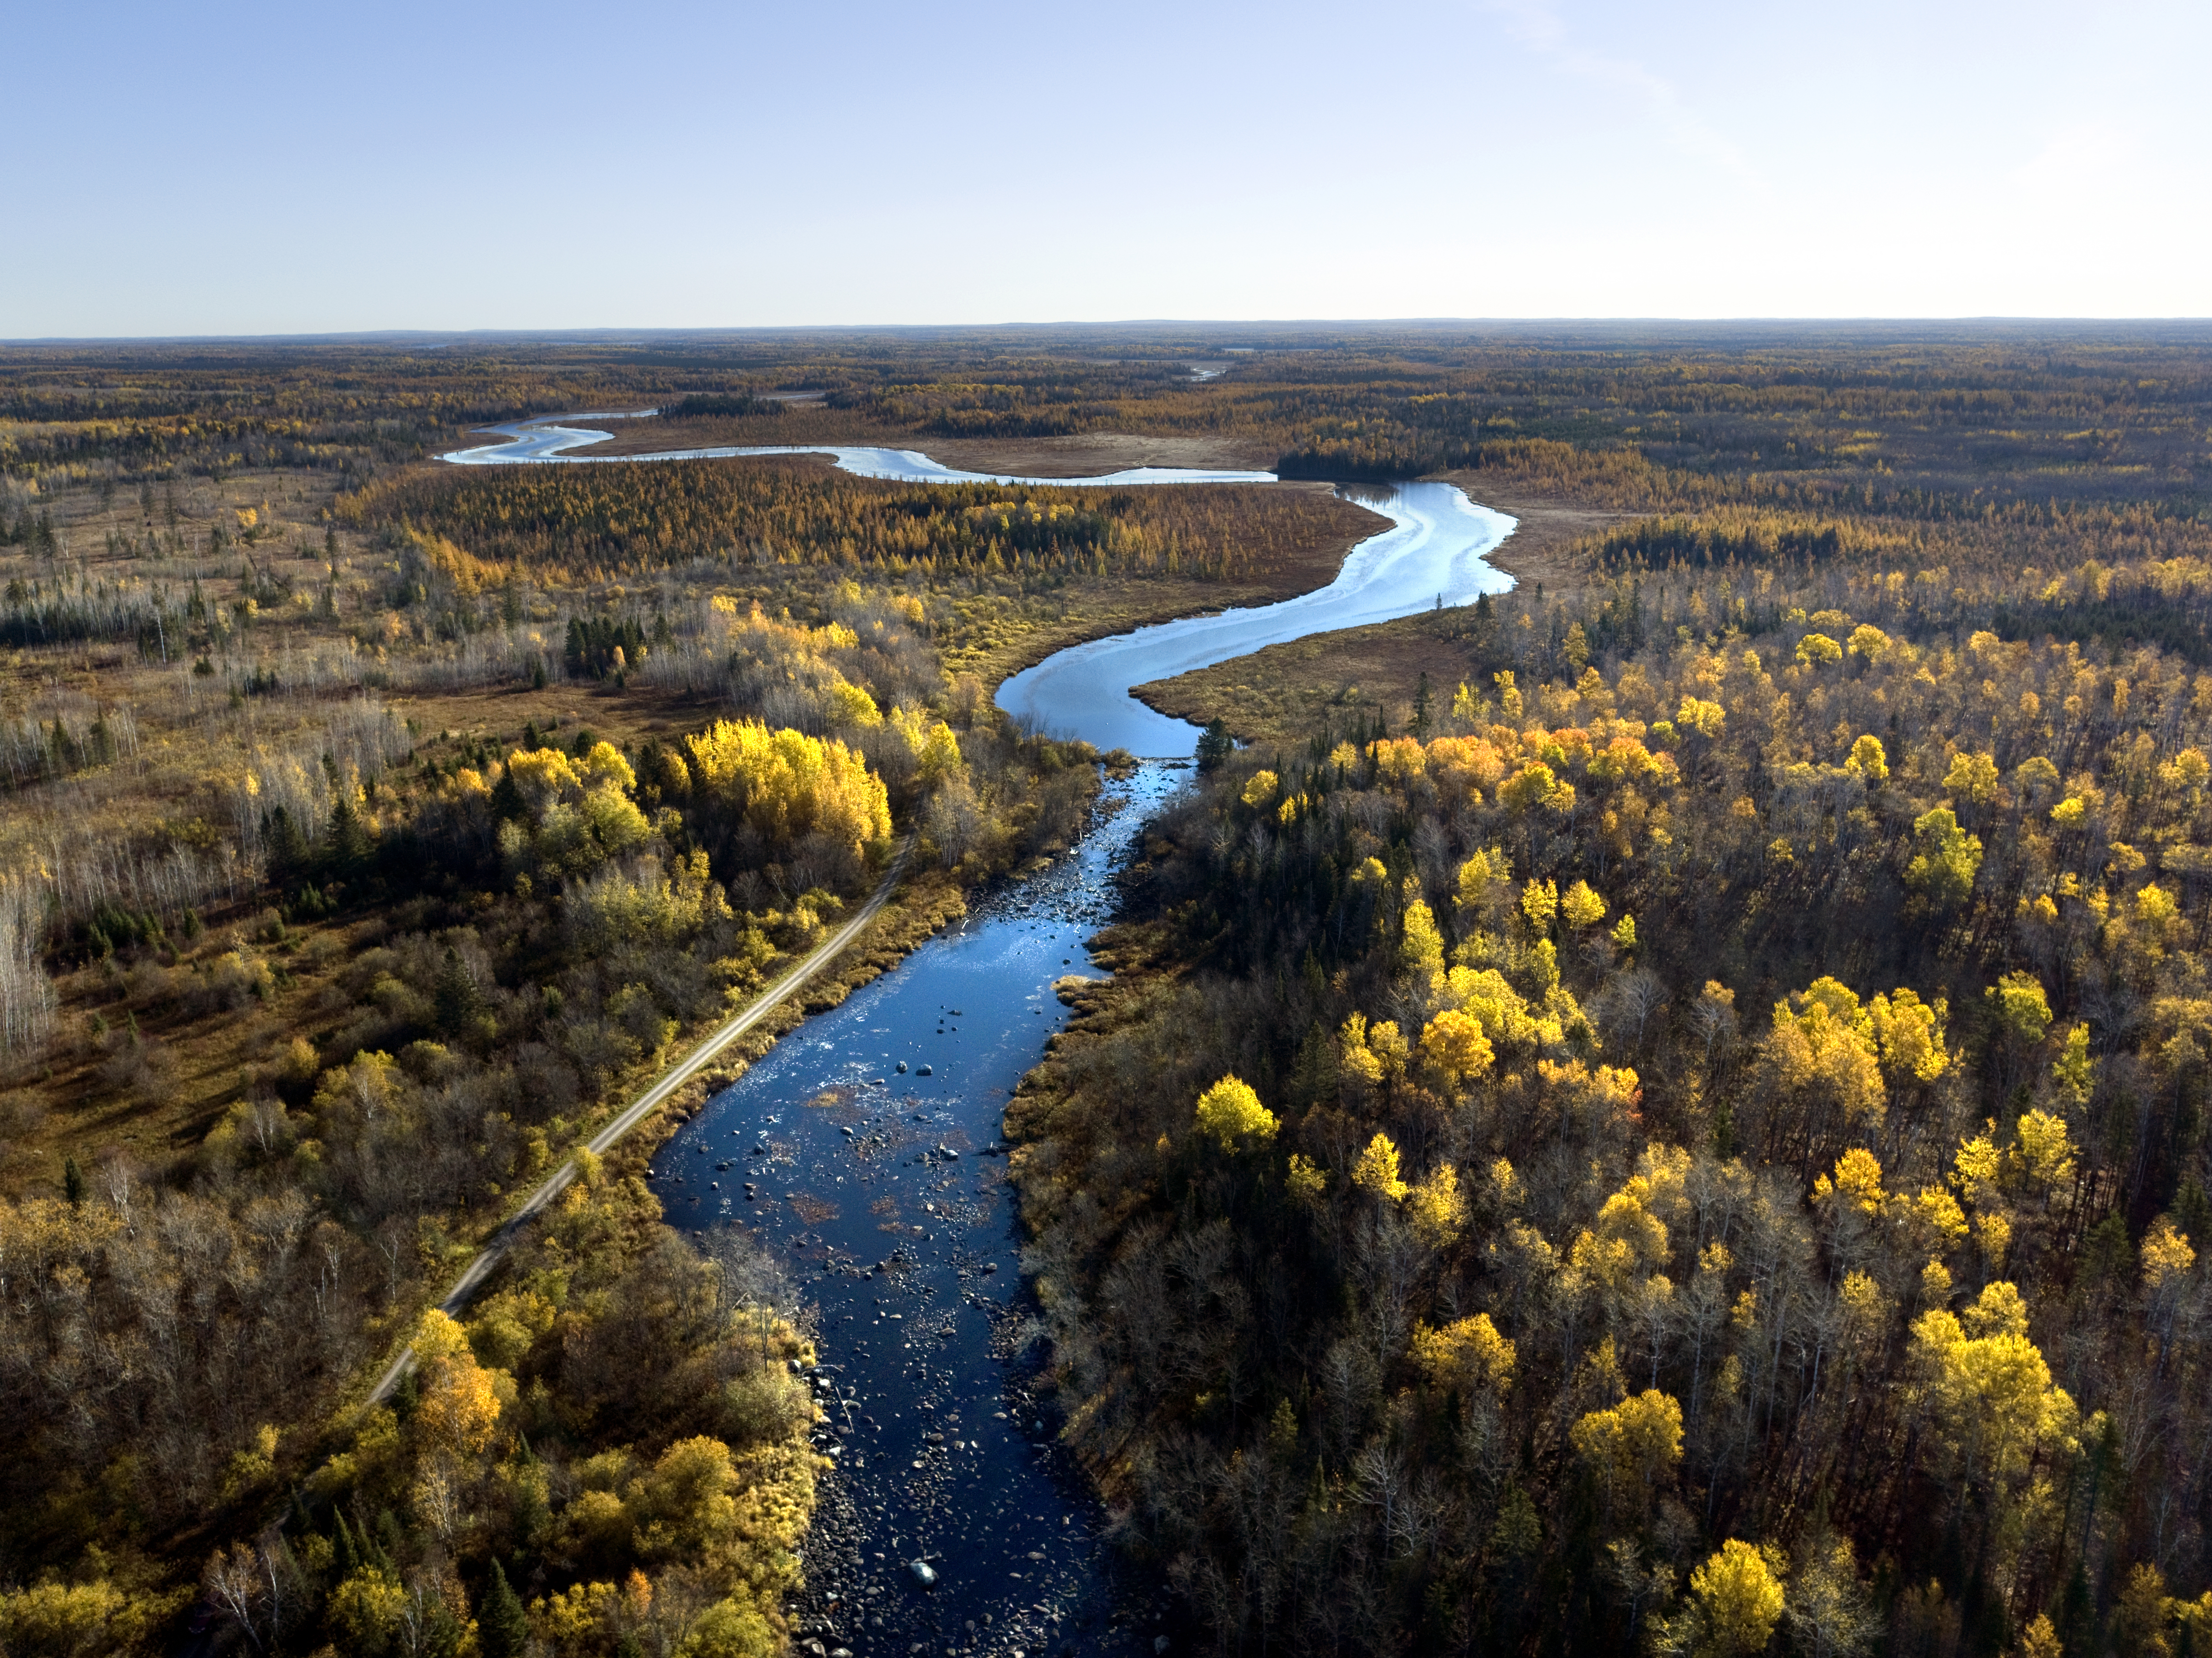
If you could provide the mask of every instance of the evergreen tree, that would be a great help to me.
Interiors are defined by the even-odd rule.
[[[342,1582],[358,1570],[361,1564],[361,1555],[342,1509],[335,1516],[336,1525],[333,1549],[336,1578]]]
[[[85,1193],[85,1182],[77,1162],[72,1156],[65,1160],[64,1175],[65,1194],[68,1201],[73,1209],[81,1207]]]
[[[1339,1070],[1335,1048],[1318,1022],[1312,1023],[1295,1059],[1291,1084],[1291,1096],[1299,1105],[1307,1106],[1335,1100],[1339,1085]]]
[[[522,1658],[528,1640],[528,1627],[521,1601],[511,1586],[501,1565],[495,1559],[492,1564],[490,1580],[477,1609],[479,1644],[484,1658]]]
[[[1200,773],[1211,772],[1223,764],[1234,750],[1234,743],[1224,722],[1217,718],[1206,727],[1198,742],[1195,759]]]
[[[354,806],[349,791],[341,789],[335,794],[331,813],[324,839],[323,865],[331,877],[348,878],[358,871],[368,857],[372,846],[368,831]]]
[[[264,817],[263,826],[270,880],[279,887],[288,884],[304,872],[310,860],[310,851],[305,837],[285,806],[279,805]]]
[[[501,774],[491,790],[490,805],[495,817],[501,821],[520,821],[527,817],[527,806],[509,770],[502,767]]]
[[[472,975],[451,946],[447,947],[434,989],[434,1001],[437,1026],[442,1034],[452,1036],[462,1034],[476,1021],[482,1011],[482,997]]]

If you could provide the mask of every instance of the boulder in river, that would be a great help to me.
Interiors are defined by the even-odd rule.
[[[926,1560],[917,1559],[909,1564],[909,1570],[916,1582],[924,1588],[933,1588],[938,1580],[938,1573]]]

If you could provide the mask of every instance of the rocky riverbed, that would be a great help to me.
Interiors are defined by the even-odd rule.
[[[1067,857],[997,892],[838,1008],[808,1021],[694,1117],[655,1157],[652,1177],[673,1224],[748,1227],[787,1265],[817,1322],[817,1366],[807,1376],[824,1416],[816,1444],[832,1461],[806,1550],[807,1589],[790,1610],[803,1652],[1023,1658],[1170,1650],[1165,1599],[1118,1569],[1108,1517],[1059,1443],[1034,1309],[1019,1274],[1018,1235],[999,1127],[1007,1097],[1066,1017],[1052,987],[1063,975],[1096,972],[1083,944],[1110,915],[1112,868],[1182,768],[1149,765],[1109,792],[1092,831]]]

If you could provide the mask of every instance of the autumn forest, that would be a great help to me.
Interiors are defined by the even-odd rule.
[[[2174,327],[1154,326],[965,331],[0,349],[0,1652],[742,1655],[788,1651],[823,1487],[810,1369],[836,1357],[798,1278],[743,1232],[671,1228],[644,1163],[711,1089],[989,893],[1066,851],[1131,762],[1003,714],[1000,682],[1067,644],[1318,587],[1376,523],[1360,487],[1432,477],[1516,516],[1508,592],[1269,650],[1142,691],[1208,734],[1127,855],[1092,977],[1060,985],[1073,1017],[1006,1106],[1031,1358],[1128,1570],[1173,1595],[1176,1640],[1225,1654],[2212,1654],[2212,334]],[[623,464],[659,447],[872,443],[1047,479],[1142,464],[1267,469],[1285,483],[1104,489],[866,480],[809,456]],[[705,1033],[769,991],[882,889],[873,930],[629,1139],[599,1155],[586,1143]],[[458,468],[436,459],[496,422],[577,408],[631,409],[594,465]],[[514,1240],[467,1305],[439,1303],[488,1239]],[[574,1178],[531,1224],[502,1232],[520,1197],[565,1169]]]

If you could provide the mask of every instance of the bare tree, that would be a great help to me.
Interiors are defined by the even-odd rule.
[[[1645,1606],[1655,1601],[1662,1605],[1673,1594],[1675,1570],[1663,1561],[1644,1564],[1640,1545],[1630,1538],[1609,1542],[1604,1575],[1617,1595],[1629,1610],[1631,1638],[1637,1634]]]
[[[1410,1502],[1402,1457],[1384,1441],[1377,1438],[1364,1447],[1353,1461],[1352,1474],[1361,1501],[1377,1509],[1383,1536],[1395,1541],[1407,1541],[1406,1518]]]
[[[16,880],[0,882],[0,1056],[32,1054],[42,1046],[51,1035],[58,1005],[57,993],[39,957],[42,932],[39,905],[27,883]]]
[[[219,1547],[209,1561],[202,1580],[209,1596],[243,1632],[256,1651],[264,1649],[261,1615],[264,1594],[264,1577],[262,1563],[252,1547],[241,1545],[231,1547]]]
[[[1733,1034],[1737,1025],[1734,992],[1715,981],[1708,981],[1694,1005],[1692,1017],[1705,1042],[1706,1062],[1710,1065],[1714,1046],[1719,1039]]]
[[[280,1530],[265,1534],[256,1545],[255,1552],[259,1566],[270,1638],[273,1641],[283,1635],[301,1587],[301,1568]]]
[[[126,1231],[131,1229],[132,1223],[131,1207],[139,1184],[135,1164],[126,1151],[118,1147],[111,1149],[103,1159],[100,1169],[102,1184]]]
[[[725,1224],[702,1234],[697,1242],[701,1252],[714,1269],[714,1309],[718,1327],[727,1327],[734,1318],[748,1323],[757,1340],[759,1355],[766,1357],[775,1322],[780,1319],[803,1328],[808,1317],[793,1280],[781,1260],[767,1254],[742,1227]]]
[[[1623,1023],[1633,1023],[1636,1046],[1640,1052],[1643,1045],[1645,1028],[1650,1016],[1664,1005],[1666,999],[1664,986],[1658,975],[1647,968],[1638,966],[1622,973],[1614,981],[1611,997]]]

